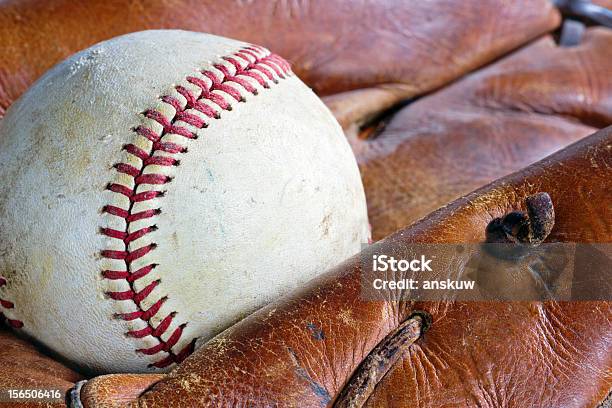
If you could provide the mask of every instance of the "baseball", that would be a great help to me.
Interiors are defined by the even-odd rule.
[[[12,326],[83,369],[93,372],[143,372],[168,369],[192,353],[196,340],[205,341],[272,300],[358,252],[369,236],[364,192],[355,159],[338,124],[318,97],[291,72],[289,64],[264,48],[216,36],[175,30],[159,30],[129,34],[92,46],[56,66],[35,83],[9,110],[0,124],[0,173],[5,186],[0,202],[0,311]]]

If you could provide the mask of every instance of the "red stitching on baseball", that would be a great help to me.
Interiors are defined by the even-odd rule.
[[[197,110],[202,113],[211,118],[220,118],[219,113],[214,109],[208,105],[204,103],[198,101],[194,94],[187,89],[181,86],[176,87],[177,92],[185,98],[187,102],[187,108]],[[179,103],[175,98],[168,97],[174,107],[174,102]]]
[[[140,329],[128,331],[125,335],[135,338],[154,337],[158,343],[151,347],[139,349],[135,351],[149,356],[164,352],[168,354],[149,366],[160,368],[179,363],[193,351],[195,339],[176,353],[171,349],[179,342],[187,323],[181,323],[164,342],[162,337],[168,330],[178,313],[172,312],[166,315],[155,328],[150,320],[160,311],[168,296],[162,297],[145,311],[141,304],[160,283],[160,279],[154,280],[138,291],[135,285],[136,281],[148,275],[158,264],[151,263],[134,271],[132,263],[138,259],[144,259],[158,246],[155,242],[131,250],[129,245],[157,229],[155,224],[130,232],[131,222],[153,218],[162,212],[159,208],[134,212],[134,203],[152,200],[163,196],[165,192],[156,190],[137,192],[141,185],[164,185],[171,181],[171,176],[145,171],[148,166],[177,166],[180,162],[174,155],[188,152],[187,148],[177,143],[164,140],[164,136],[171,134],[182,136],[188,139],[196,139],[197,135],[176,122],[181,122],[199,129],[208,127],[207,119],[220,119],[220,110],[232,110],[232,105],[227,101],[228,96],[233,100],[241,102],[246,100],[239,87],[254,95],[259,92],[249,78],[264,88],[270,88],[269,82],[278,83],[277,77],[282,78],[291,74],[290,65],[281,58],[258,46],[248,46],[230,56],[222,57],[231,67],[221,63],[213,65],[216,71],[201,71],[202,77],[188,76],[185,80],[199,89],[200,95],[181,85],[175,87],[176,92],[184,98],[185,103],[175,96],[168,95],[161,97],[161,101],[173,107],[176,113],[170,119],[157,109],[147,109],[142,113],[145,117],[154,121],[162,127],[161,134],[144,125],[133,128],[134,132],[152,142],[152,146],[149,152],[133,144],[124,145],[123,150],[141,160],[143,164],[139,167],[126,163],[119,163],[114,166],[117,172],[131,177],[134,181],[128,186],[117,183],[108,183],[106,189],[129,198],[129,208],[125,209],[110,204],[103,207],[102,212],[126,220],[125,231],[111,228],[100,228],[100,233],[110,238],[122,241],[124,249],[105,249],[100,253],[103,258],[125,261],[125,270],[106,270],[101,273],[104,279],[125,281],[129,286],[129,290],[106,292],[109,298],[119,301],[132,300],[138,309],[132,312],[116,314],[116,318],[128,321],[141,320],[147,325]],[[200,112],[205,118],[195,113]],[[236,71],[232,75],[231,68]]]
[[[178,165],[179,161],[179,160],[176,159],[171,157],[161,156],[156,156],[152,157],[149,157],[144,160],[144,165],[146,166],[150,165],[165,166],[169,166]]]
[[[150,157],[148,153],[136,146],[132,144],[128,144],[123,147],[124,151],[125,150],[129,153],[141,159],[141,160],[145,160],[149,158]],[[138,133],[138,128],[134,130]]]
[[[211,101],[218,105],[222,109],[227,110],[231,110],[231,106],[221,95],[211,92],[212,88],[203,80],[195,77],[187,77],[187,81],[197,86],[201,89],[202,93],[200,98],[206,99]],[[220,116],[219,113],[216,111],[214,118],[219,120]],[[209,74],[214,76],[215,75],[205,70],[203,73],[205,75]]]
[[[122,173],[135,177],[140,173],[140,170],[133,166],[125,163],[119,163],[114,165],[118,172]]]
[[[187,152],[187,148],[185,147],[172,142],[155,142],[153,145],[153,150],[156,151],[162,151],[168,153],[174,154],[181,153],[185,153]]]

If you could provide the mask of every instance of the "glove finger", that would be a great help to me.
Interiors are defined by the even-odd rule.
[[[79,402],[83,408],[108,407],[117,407],[125,405],[136,400],[140,394],[153,384],[165,378],[165,374],[111,374],[96,377],[84,383],[78,395],[74,395],[71,402],[73,407],[78,407]]]
[[[418,302],[413,305],[415,309],[428,311],[434,316],[431,328],[387,374],[376,386],[365,407],[410,407],[417,399],[421,407],[508,406],[552,406],[575,407],[597,406],[608,397],[611,341],[610,337],[612,308],[610,301],[504,302]],[[520,200],[539,191],[549,191],[555,204],[556,221],[548,240],[552,242],[608,242],[612,216],[609,204],[610,178],[610,148],[612,141],[611,126],[519,172],[499,180],[437,211],[414,225],[402,235],[393,235],[398,242],[460,242],[484,240],[482,233],[491,219],[521,207]],[[513,277],[505,276],[506,284],[515,281]]]
[[[358,136],[349,136],[360,166],[367,198],[374,239],[380,239],[424,216],[439,207],[497,178],[518,170],[612,122],[612,79],[608,73],[612,71],[612,29],[595,28],[588,30],[582,44],[569,48],[558,47],[550,37],[546,37],[494,64],[465,78],[442,90],[408,105],[395,114],[379,132],[366,129]]]
[[[129,0],[76,2],[69,0],[29,0],[0,3],[0,56],[4,62],[0,75],[0,115],[38,77],[56,63],[77,51],[103,40],[130,32],[149,29],[174,28],[206,32],[240,39],[269,47],[292,62],[295,72],[319,93],[324,94],[388,83],[398,83],[402,98],[433,89],[554,28],[559,22],[558,13],[548,0],[533,0],[528,8],[516,3],[491,0],[409,2],[391,1],[348,3],[341,0],[313,2],[224,2],[187,0],[134,2]]]

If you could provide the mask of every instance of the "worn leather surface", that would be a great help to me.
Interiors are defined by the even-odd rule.
[[[81,3],[68,0],[8,0],[0,3],[0,52],[3,62],[0,66],[0,114],[38,77],[53,65],[75,52],[120,34],[152,28],[177,28],[211,33],[263,45],[289,60],[300,77],[322,95],[358,88],[377,87],[390,94],[391,103],[436,88],[555,27],[560,17],[548,0],[531,0],[528,7],[517,3],[492,0],[457,2],[449,0],[419,1],[372,1],[346,2],[342,0],[303,2],[270,1],[144,0],[89,0]]]
[[[132,406],[167,407],[191,405],[278,406],[289,407],[330,406],[355,369],[374,346],[415,310],[427,311],[434,318],[430,329],[378,385],[367,403],[372,407],[591,407],[603,400],[612,386],[610,371],[612,360],[612,307],[609,302],[442,302],[396,303],[387,300],[364,302],[360,299],[360,273],[370,273],[357,255],[292,295],[264,308],[231,328],[198,350],[179,367],[132,402]],[[450,204],[411,226],[366,249],[362,255],[369,259],[371,253],[384,253],[398,257],[406,256],[409,243],[483,242],[486,225],[494,218],[522,208],[523,199],[537,192],[548,191],[555,205],[556,223],[548,242],[609,242],[612,230],[610,200],[612,132],[611,126],[518,172],[494,182]],[[440,273],[454,276],[458,272],[450,268]],[[116,380],[122,387],[133,379]],[[85,393],[84,400],[96,397]]]
[[[289,58],[301,77],[323,94],[349,90],[325,98],[347,130],[354,130],[402,99],[429,92],[554,28],[560,19],[548,1],[529,2],[529,8],[519,3],[437,1],[433,2],[361,3],[345,11],[333,1],[306,7],[299,3],[272,3],[263,9],[275,16],[269,19],[258,2],[228,7],[227,1],[213,14],[211,6],[197,2],[203,16],[186,8],[184,1],[161,2],[91,1],[84,4],[67,1],[5,1],[0,6],[0,55],[8,55],[0,66],[0,111],[4,109],[50,66],[77,50],[117,34],[145,28],[170,27],[209,31],[263,44]],[[436,406],[435,395],[439,394],[452,406],[469,406],[469,397],[485,406],[520,406],[541,394],[568,397],[567,406],[590,406],[583,401],[597,401],[611,383],[601,367],[610,368],[609,327],[610,307],[565,305],[560,309],[539,305],[508,305],[506,309],[459,305],[429,305],[444,331],[430,331],[404,362],[393,370],[370,402],[375,405]],[[224,345],[212,344],[210,357],[194,366],[218,370],[207,380],[199,370],[173,377],[195,392],[178,393],[171,383],[163,383],[148,397],[160,406],[199,400],[210,394],[211,401],[248,406],[288,394],[287,403],[299,401],[299,406],[315,405],[336,394],[363,356],[413,309],[411,305],[370,307],[354,301],[355,286],[347,269],[343,289],[325,281],[319,290],[305,289],[306,306],[289,301],[281,307],[289,313],[267,319],[256,316]],[[489,219],[520,203],[526,193],[493,188],[477,195],[480,199],[463,200],[410,228],[409,240],[481,240]],[[579,197],[577,206],[565,205],[564,230],[555,229],[558,238],[579,239],[584,217],[571,220],[586,203],[587,236],[597,241],[611,228],[598,218],[602,203],[594,204],[598,193],[583,183],[592,177],[590,171],[566,176],[547,181],[560,191],[578,190],[570,198]],[[126,401],[148,387],[158,378],[123,376],[99,377],[86,385],[83,395],[85,402]],[[569,142],[573,112],[567,124],[559,125],[558,115],[549,116],[558,132],[545,133],[561,144]],[[553,385],[549,394],[527,381],[541,361],[550,369],[542,383]],[[324,318],[333,336],[319,342],[316,321],[306,329],[292,324]],[[578,57],[577,70],[586,72],[567,81],[581,85],[580,78],[600,78],[585,73],[594,68]],[[9,385],[22,376],[21,368],[11,367],[0,375]],[[574,129],[584,135],[598,123],[576,121]],[[382,43],[394,43],[388,58],[380,59]],[[511,110],[482,109],[490,115],[514,114]],[[503,324],[514,316],[530,316],[511,326]],[[286,344],[296,345],[300,355],[284,353]],[[388,231],[398,228],[397,218],[389,217]],[[340,298],[341,309],[336,310],[326,302]],[[15,340],[8,334],[0,340],[0,347]],[[554,54],[561,66],[567,49]],[[421,153],[430,157],[448,149]],[[592,318],[583,325],[581,312]],[[531,168],[529,181],[539,177]],[[511,121],[500,124],[499,135]],[[581,166],[591,159],[585,152]],[[224,346],[229,353],[226,361],[222,354]],[[369,125],[361,135],[371,134]],[[284,352],[274,356],[276,346]],[[539,74],[546,83],[546,71]],[[550,95],[560,95],[549,87]],[[488,354],[492,347],[498,354]],[[589,201],[581,200],[583,192]]]
[[[79,374],[40,352],[33,344],[26,340],[17,338],[5,328],[0,325],[0,389],[4,396],[7,389],[59,389],[63,395],[75,384],[73,383],[84,378]],[[49,402],[48,407],[59,407],[66,406],[62,400],[58,402]],[[21,408],[40,407],[40,404],[19,403]],[[18,404],[10,404],[5,401],[0,402],[0,406],[15,406]]]
[[[94,377],[95,378],[84,383],[80,395],[82,395],[81,403],[85,406],[90,407],[100,407],[119,406],[132,403],[145,390],[157,382],[165,378],[165,374],[111,374]]]
[[[380,239],[426,215],[441,206],[495,179],[520,169],[612,122],[612,29],[592,28],[587,31],[581,45],[565,48],[557,46],[552,37],[547,36],[435,93],[408,105],[386,120],[386,125],[374,124],[383,130],[367,128],[361,131],[355,126],[348,126],[346,130],[358,159],[366,192],[374,240]]]

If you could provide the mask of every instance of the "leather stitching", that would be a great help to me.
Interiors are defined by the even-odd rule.
[[[233,68],[231,72],[228,66],[221,63],[212,65],[221,75],[210,70],[199,71],[204,77],[187,76],[186,81],[198,88],[195,92],[179,85],[174,88],[185,100],[184,102],[173,96],[167,95],[160,98],[162,102],[171,105],[175,111],[174,117],[167,117],[157,110],[151,109],[144,111],[144,116],[161,125],[162,131],[158,133],[149,127],[139,126],[133,129],[134,133],[153,142],[149,152],[131,143],[123,146],[123,150],[141,160],[141,167],[136,167],[127,163],[114,164],[115,171],[132,179],[133,187],[111,182],[105,188],[129,199],[129,209],[108,204],[102,208],[102,213],[123,218],[126,224],[124,231],[103,227],[98,231],[109,238],[122,240],[124,250],[105,249],[100,252],[102,258],[121,260],[125,262],[125,270],[102,270],[102,279],[126,281],[130,289],[122,292],[105,292],[109,298],[118,301],[132,300],[138,309],[133,312],[114,315],[119,319],[127,321],[142,320],[146,325],[143,329],[128,331],[125,336],[136,338],[154,336],[159,344],[145,349],[136,349],[137,353],[152,355],[165,352],[166,356],[148,366],[161,368],[183,361],[193,350],[195,339],[176,353],[171,349],[179,342],[187,323],[180,324],[164,341],[162,335],[166,333],[178,312],[174,311],[166,315],[156,327],[151,321],[169,297],[161,297],[146,310],[140,305],[161,282],[161,279],[154,280],[139,291],[135,287],[134,283],[147,275],[159,265],[152,262],[134,271],[132,265],[135,260],[147,258],[158,247],[156,242],[131,250],[128,244],[158,229],[153,221],[161,212],[161,208],[151,209],[138,212],[133,211],[133,204],[163,197],[164,191],[151,191],[137,192],[140,185],[164,185],[171,181],[171,177],[165,175],[145,172],[148,166],[177,166],[181,163],[177,156],[187,152],[187,148],[177,143],[164,140],[166,135],[176,135],[191,139],[197,139],[197,135],[185,126],[179,126],[176,122],[183,122],[200,130],[208,126],[207,119],[221,119],[220,110],[232,111],[231,99],[241,103],[245,101],[244,92],[257,95],[258,91],[251,81],[255,81],[265,89],[292,74],[290,64],[279,56],[262,47],[252,45],[241,48],[238,52],[221,58],[225,63]],[[22,328],[25,324],[20,320],[8,318],[1,310],[14,309],[14,302],[0,298],[0,321],[4,319],[12,328]],[[150,220],[152,224],[133,232],[129,232],[131,223],[146,219]],[[7,285],[7,279],[0,275],[0,288]],[[201,115],[189,112],[189,110],[198,111]],[[167,155],[153,155],[160,152]]]
[[[145,259],[159,247],[154,242],[130,251],[128,244],[158,229],[153,221],[162,210],[158,208],[135,212],[133,208],[135,203],[163,197],[163,191],[136,192],[141,185],[164,185],[172,180],[167,175],[144,172],[147,166],[178,166],[180,162],[177,156],[188,151],[185,146],[165,140],[166,135],[176,135],[195,140],[197,135],[176,122],[183,122],[198,129],[207,128],[208,120],[220,119],[220,111],[233,109],[230,100],[245,102],[244,91],[257,96],[258,91],[251,80],[266,88],[291,74],[290,66],[285,60],[261,47],[248,45],[232,55],[221,58],[236,72],[231,72],[229,67],[223,64],[213,65],[221,74],[208,70],[201,71],[203,78],[192,76],[186,78],[187,82],[197,87],[199,95],[180,85],[174,88],[186,101],[180,101],[177,97],[168,95],[161,97],[161,101],[172,106],[175,111],[174,117],[166,117],[159,110],[148,109],[143,115],[162,126],[161,134],[146,126],[137,126],[133,131],[153,143],[149,152],[133,144],[124,145],[124,150],[140,159],[142,164],[140,169],[127,163],[117,163],[114,167],[116,171],[133,179],[133,188],[119,183],[109,183],[106,189],[129,198],[129,209],[106,204],[102,212],[126,219],[125,231],[101,227],[100,232],[109,237],[123,241],[124,249],[119,251],[108,249],[101,251],[101,257],[125,261],[125,271],[106,270],[102,272],[103,279],[124,279],[131,289],[121,292],[106,292],[107,296],[116,301],[132,300],[138,309],[134,312],[115,315],[120,319],[128,321],[139,319],[147,325],[143,329],[128,331],[126,335],[134,338],[155,337],[158,343],[152,347],[135,351],[147,355],[152,355],[165,352],[166,356],[149,365],[160,368],[179,363],[193,351],[195,339],[176,353],[172,347],[179,342],[187,323],[177,326],[166,340],[162,338],[179,312],[175,311],[166,315],[155,328],[151,322],[169,297],[164,295],[145,311],[141,304],[161,282],[160,278],[153,281],[139,291],[135,287],[134,282],[144,277],[159,265],[152,262],[137,270],[133,269],[132,262],[141,258]],[[149,218],[151,225],[130,233],[130,223]],[[162,156],[153,154],[160,152],[167,153]]]
[[[158,208],[135,212],[133,208],[135,203],[163,197],[163,191],[152,191],[136,192],[141,185],[164,185],[172,180],[167,175],[144,172],[147,166],[178,166],[180,162],[177,156],[187,152],[187,148],[177,143],[166,141],[164,136],[172,134],[195,140],[197,135],[176,122],[183,122],[198,129],[207,128],[207,120],[220,119],[220,111],[233,109],[230,100],[245,102],[244,91],[255,95],[259,92],[250,79],[265,88],[291,74],[290,66],[285,60],[261,47],[248,45],[232,55],[221,58],[236,71],[231,72],[228,66],[221,64],[213,65],[221,74],[208,70],[201,71],[203,78],[192,76],[186,78],[187,82],[198,88],[199,95],[180,85],[174,88],[186,101],[180,101],[177,97],[168,95],[161,97],[161,101],[172,106],[175,111],[174,117],[166,117],[159,110],[148,109],[143,115],[162,126],[162,130],[159,134],[149,127],[139,126],[132,130],[153,143],[149,152],[133,144],[124,145],[124,150],[140,159],[142,164],[140,169],[127,163],[117,163],[114,167],[116,171],[133,179],[133,188],[117,183],[109,183],[106,189],[129,198],[129,209],[106,204],[102,212],[126,219],[125,231],[101,227],[100,232],[109,237],[123,241],[124,249],[119,251],[108,249],[101,251],[101,257],[125,261],[125,271],[106,270],[101,273],[104,279],[125,280],[131,289],[120,292],[106,292],[107,296],[116,301],[132,300],[138,309],[134,312],[115,315],[120,319],[128,321],[139,319],[147,325],[143,329],[128,331],[126,335],[133,338],[156,337],[158,344],[152,347],[135,351],[149,356],[164,352],[168,355],[149,365],[161,368],[180,362],[192,352],[195,339],[176,353],[172,348],[180,340],[187,323],[179,324],[166,340],[162,338],[177,315],[176,311],[166,315],[155,328],[151,322],[169,297],[164,295],[145,311],[141,304],[161,282],[160,278],[153,281],[139,291],[135,287],[134,283],[148,274],[159,265],[151,262],[135,271],[131,265],[135,260],[148,257],[158,248],[156,242],[131,250],[128,244],[158,229],[153,220],[162,210]],[[131,222],[149,218],[151,225],[130,233]],[[160,152],[167,154],[162,156],[153,154]]]

